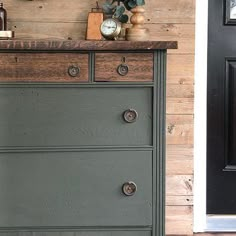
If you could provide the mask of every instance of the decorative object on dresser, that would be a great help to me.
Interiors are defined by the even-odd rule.
[[[7,12],[3,7],[3,3],[0,3],[0,31],[6,31],[7,29]]]
[[[101,25],[101,30],[100,28],[101,33],[105,39],[114,40],[118,39],[119,34],[121,33],[121,29],[122,27],[120,22],[113,18],[109,18],[105,20],[104,20],[102,24]]]
[[[5,8],[4,10],[3,3],[0,3],[0,39],[6,39],[13,38],[14,36],[14,32],[12,31],[8,31],[7,28],[7,12]]]
[[[125,36],[125,39],[131,41],[143,41],[148,40],[149,32],[147,28],[144,28],[145,19],[144,16],[145,9],[144,11],[143,5],[145,5],[145,0],[107,0],[103,5],[103,9],[105,13],[106,14],[111,16],[122,23],[127,23],[129,18],[128,15],[125,14],[125,10],[130,10],[133,14],[130,19],[131,24],[132,22],[132,27],[128,28],[123,31],[120,32],[124,32],[122,36],[122,37]],[[117,5],[113,4],[117,2]],[[120,4],[122,3],[123,5]]]
[[[161,42],[97,41],[72,41],[36,41],[2,40],[0,46],[0,171],[0,228],[5,236],[19,235],[26,236],[32,235],[37,236],[67,236],[71,235],[82,236],[165,236],[165,218],[165,115],[166,61],[167,49],[177,49],[177,42]]]
[[[104,16],[103,11],[99,6],[97,1],[96,3],[97,4],[96,8],[92,8],[90,13],[88,15],[87,30],[86,35],[86,39],[89,40],[101,40],[102,38],[102,36],[100,30],[100,26],[103,21]]]
[[[145,20],[144,13],[145,11],[143,7],[141,6],[136,6],[135,8],[131,9],[131,11],[133,14],[130,19],[131,24],[132,22],[132,27],[126,29],[126,39],[130,41],[143,41],[148,40],[149,32],[149,30],[148,29],[144,27]]]

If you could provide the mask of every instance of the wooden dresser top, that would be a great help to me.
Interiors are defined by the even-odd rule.
[[[177,49],[178,46],[177,41],[93,41],[83,40],[79,41],[69,40],[17,40],[0,40],[0,50],[41,50],[69,50],[85,51],[90,50],[94,51],[117,50],[149,50],[170,49]]]

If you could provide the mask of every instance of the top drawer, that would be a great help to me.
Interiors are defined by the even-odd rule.
[[[88,82],[88,54],[70,53],[0,53],[0,82]]]
[[[110,81],[125,81],[130,82],[128,81],[139,82],[148,82],[153,81],[153,53],[96,53],[95,58],[95,81],[100,82],[105,81],[109,82]]]

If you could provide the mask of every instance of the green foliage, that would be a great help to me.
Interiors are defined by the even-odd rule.
[[[129,18],[128,15],[124,14],[120,16],[119,15],[118,20],[122,23],[127,23]]]
[[[119,18],[120,16],[124,14],[125,10],[125,7],[123,6],[117,6],[115,10],[114,16],[115,18]]]
[[[109,15],[113,15],[116,7],[111,4],[107,1],[108,2],[104,3],[102,7],[105,14]]]
[[[136,0],[136,3],[138,6],[145,5],[145,0]]]
[[[103,4],[103,9],[104,13],[108,15],[112,15],[121,22],[124,23],[128,22],[128,17],[125,13],[125,9],[129,11],[137,6],[145,5],[145,0],[106,0],[106,3]],[[120,5],[121,2],[124,5]],[[117,3],[116,4],[116,5],[113,4]]]

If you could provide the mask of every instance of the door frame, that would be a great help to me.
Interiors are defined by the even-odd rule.
[[[206,215],[206,179],[207,143],[206,139],[207,135],[206,123],[207,119],[207,59],[208,37],[208,0],[196,0],[196,17],[195,40],[195,73],[194,75],[195,81],[194,120],[194,223],[193,232],[236,232],[236,215]]]
[[[196,15],[195,38],[195,71],[194,76],[195,80],[194,91],[195,96],[194,103],[194,227],[193,232],[205,232],[206,228],[206,127],[207,115],[206,111],[207,105],[207,60],[208,26],[208,0],[196,0]]]

